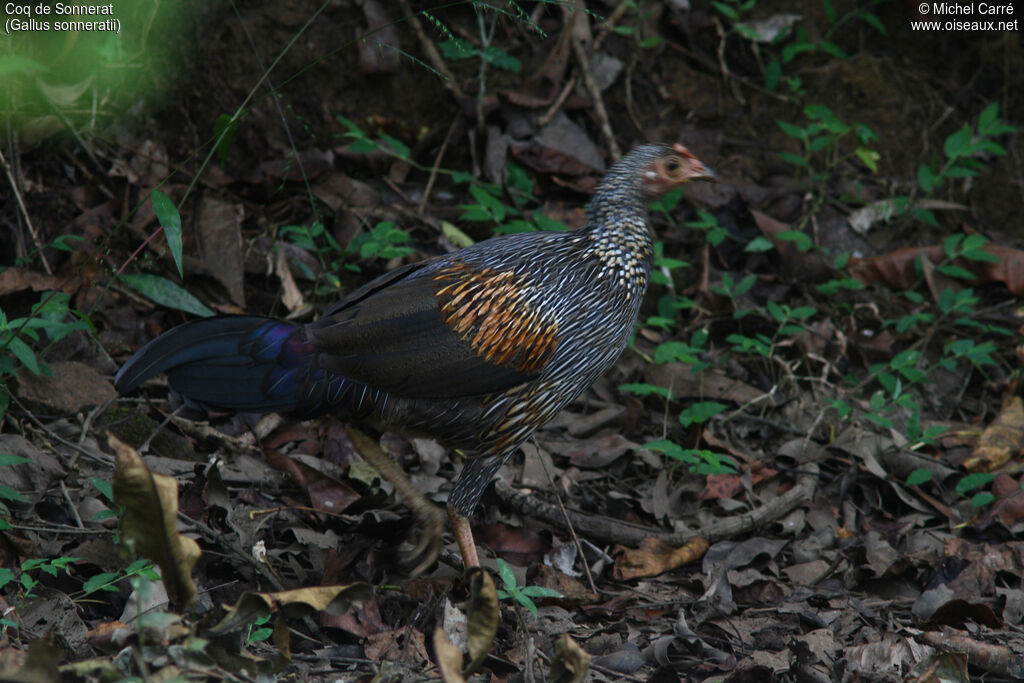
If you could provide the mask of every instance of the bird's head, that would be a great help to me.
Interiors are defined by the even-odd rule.
[[[651,198],[659,196],[683,184],[697,180],[718,182],[717,176],[683,145],[676,143],[670,147],[666,145],[647,145],[632,151],[629,156],[639,153],[643,155],[640,185],[640,190],[643,195]]]

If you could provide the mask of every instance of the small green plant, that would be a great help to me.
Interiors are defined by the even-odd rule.
[[[637,46],[643,49],[651,49],[662,43],[662,39],[657,36],[642,36],[642,29],[656,10],[653,3],[646,3],[642,5],[635,0],[626,0],[626,10],[635,15],[635,20],[629,24],[620,24],[613,27],[612,31],[617,34],[625,36],[631,36],[635,39]]]
[[[270,613],[259,617],[251,624],[248,627],[246,635],[246,644],[265,641],[271,637],[273,633],[273,627],[266,626],[269,622],[272,616]]]
[[[706,449],[687,449],[669,440],[656,440],[644,444],[644,448],[662,453],[666,456],[681,463],[688,468],[689,472],[704,475],[736,474],[737,470],[729,457]],[[680,415],[680,422],[701,422],[725,410],[725,405],[714,402],[707,402],[691,406],[694,410],[684,411],[684,415]]]
[[[797,178],[805,170],[817,184],[828,180],[830,171],[840,163],[855,156],[873,173],[877,173],[880,154],[869,146],[879,139],[872,129],[864,124],[849,125],[842,121],[826,105],[812,104],[804,107],[804,113],[810,122],[804,127],[778,120],[777,124],[786,135],[800,142],[803,150],[802,154],[783,152],[779,153],[780,158],[796,167]],[[839,144],[852,135],[857,142],[851,154],[845,151],[846,146]]]
[[[973,177],[986,170],[987,166],[979,157],[986,155],[1006,156],[1006,149],[992,139],[1002,135],[1018,132],[1019,128],[1005,123],[999,115],[999,102],[993,102],[980,113],[974,127],[968,123],[947,137],[943,146],[945,161],[941,163],[936,159],[920,164],[917,171],[918,188],[927,196],[937,192],[947,180],[952,180]],[[938,224],[933,213],[925,208],[915,207],[911,210],[915,217],[931,225]]]
[[[87,580],[83,585],[83,591],[86,595],[97,592],[116,592],[120,589],[116,586],[123,581],[139,578],[151,581],[157,581],[162,580],[152,561],[145,559],[139,559],[132,562],[128,567],[121,571],[98,574]]]
[[[6,313],[0,308],[0,420],[6,413],[11,398],[3,387],[7,383],[7,379],[17,374],[19,366],[36,375],[53,373],[40,361],[30,343],[38,344],[44,340],[53,343],[77,330],[89,330],[90,326],[85,315],[69,307],[70,295],[63,292],[54,291],[43,293],[39,302],[32,306],[30,316],[8,320]]]
[[[997,137],[1018,132],[1019,128],[1005,123],[999,115],[999,102],[993,102],[980,113],[974,126],[967,123],[946,138],[943,145],[944,161],[940,161],[936,154],[930,161],[919,164],[916,176],[916,186],[913,195],[935,196],[950,181],[975,177],[989,168],[983,159],[987,156],[1006,156],[1006,149],[993,139]],[[900,195],[877,203],[877,212],[887,220],[910,213],[913,218],[934,227],[938,222],[933,212],[912,196]]]
[[[442,54],[446,59],[454,61],[476,58],[494,67],[515,73],[519,73],[521,69],[521,61],[491,43],[482,49],[476,47],[469,40],[453,37],[439,44]]]
[[[496,591],[500,600],[512,599],[525,607],[536,617],[538,613],[537,608],[532,599],[538,598],[555,598],[562,597],[558,591],[540,586],[530,586],[520,587],[517,583],[514,573],[510,565],[502,559],[497,559],[499,575],[504,587]]]
[[[508,174],[509,183],[516,183],[508,187],[510,196],[519,199],[518,205],[509,205],[502,201],[502,185],[474,184],[468,189],[475,202],[458,205],[463,210],[460,220],[493,224],[493,234],[507,234],[539,230],[564,231],[568,228],[562,223],[545,215],[539,208],[529,211],[523,206],[532,196],[532,186],[527,190],[528,177],[520,169]]]
[[[41,581],[34,575],[37,571],[56,577],[61,570],[66,572],[69,565],[79,561],[76,557],[59,557],[57,558],[39,558],[24,560],[20,566],[20,575],[16,577],[12,570],[5,568],[0,568],[0,590],[17,578],[20,584],[19,595],[23,600],[35,597],[34,591]]]
[[[354,272],[362,272],[361,263],[376,259],[389,259],[411,255],[416,251],[407,245],[411,238],[406,232],[400,229],[391,221],[381,221],[368,231],[356,236],[346,247],[342,247],[321,222],[315,221],[309,225],[290,225],[280,228],[279,235],[288,242],[316,256],[320,265],[319,272],[315,272],[299,260],[292,264],[308,279],[314,281],[314,293],[319,296],[335,296],[342,284],[337,274],[342,268]]]

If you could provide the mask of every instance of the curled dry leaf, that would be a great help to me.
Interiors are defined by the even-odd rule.
[[[467,676],[475,672],[483,662],[490,650],[496,637],[499,620],[499,602],[495,585],[489,574],[478,570],[470,577],[470,599],[467,609],[467,627],[466,638],[469,660],[463,672]]]
[[[458,647],[452,644],[443,628],[439,626],[435,629],[433,640],[436,662],[440,670],[442,680],[446,683],[464,683],[465,679],[462,675],[462,654]]]
[[[585,679],[589,669],[591,656],[586,652],[567,634],[562,633],[556,641],[548,679],[549,683],[580,683]]]
[[[343,614],[355,603],[369,600],[373,595],[373,588],[366,584],[358,583],[349,585],[318,586],[271,593],[245,592],[225,617],[211,630],[216,633],[224,633],[239,630],[260,619],[276,614],[292,618],[299,618],[307,616],[314,612],[326,611],[331,614]]]
[[[196,588],[191,577],[191,569],[201,554],[199,546],[194,540],[178,533],[177,528],[178,496],[177,483],[172,477],[153,473],[147,468],[138,452],[111,434],[107,441],[116,456],[113,484],[115,502],[125,508],[121,524],[122,539],[139,555],[150,559],[158,565],[169,597],[175,605],[187,605],[196,597]]]
[[[1003,410],[985,430],[971,454],[961,465],[970,472],[990,472],[995,471],[1020,454],[1024,448],[1024,404],[1020,396],[1014,396],[1003,406]]]
[[[636,578],[652,577],[700,559],[706,552],[709,546],[708,541],[700,537],[695,537],[686,542],[683,546],[676,548],[657,538],[648,537],[643,540],[638,549],[632,549],[619,545],[612,551],[616,558],[613,572],[616,580],[626,580]]]

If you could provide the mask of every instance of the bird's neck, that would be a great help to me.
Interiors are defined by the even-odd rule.
[[[609,287],[624,294],[626,301],[637,306],[646,289],[651,267],[653,252],[653,240],[648,224],[646,207],[637,192],[618,192],[602,187],[587,208],[587,219],[581,235],[584,239],[584,251],[587,257],[595,259],[598,265],[596,285]]]
[[[648,214],[646,204],[637,189],[621,184],[613,184],[609,187],[606,183],[601,185],[586,209],[586,218],[583,231],[589,234],[594,242],[615,243],[627,248],[636,249],[639,256],[651,252],[652,238],[647,218]]]

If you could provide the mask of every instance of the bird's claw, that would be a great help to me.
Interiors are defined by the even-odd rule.
[[[409,554],[404,556],[402,560],[403,565],[407,567],[411,576],[415,577],[426,571],[437,559],[443,546],[444,516],[436,506],[429,505],[416,511],[416,525],[419,529],[419,540],[416,546]]]

